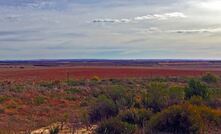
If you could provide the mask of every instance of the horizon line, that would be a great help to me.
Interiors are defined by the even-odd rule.
[[[0,62],[5,62],[22,61],[63,61],[68,60],[72,61],[77,60],[83,60],[81,61],[86,60],[84,61],[88,60],[92,60],[91,61],[95,60],[100,61],[104,60],[109,61],[128,61],[145,60],[156,60],[160,61],[164,60],[164,61],[168,60],[175,61],[175,60],[177,61],[181,60],[179,61],[221,61],[221,57],[220,59],[204,58],[191,58],[193,59],[189,58],[118,58],[120,59],[114,58],[106,58],[102,59],[96,58],[58,58],[60,59],[56,58],[49,58],[47,59],[10,59],[0,60]]]

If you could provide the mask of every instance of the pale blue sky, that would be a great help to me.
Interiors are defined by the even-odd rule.
[[[138,59],[161,58],[165,59],[170,58],[176,59],[180,58],[185,59],[221,59],[221,2],[218,0],[0,0],[0,60],[7,60],[45,59],[85,58],[94,59]]]

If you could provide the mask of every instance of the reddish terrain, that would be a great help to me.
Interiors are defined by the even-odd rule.
[[[199,70],[195,69],[187,69],[161,68],[139,67],[40,67],[34,68],[29,67],[25,68],[1,68],[0,71],[0,81],[8,80],[19,81],[31,81],[52,80],[64,80],[69,78],[71,79],[75,78],[79,79],[84,78],[91,78],[95,76],[97,76],[101,78],[117,78],[136,77],[153,77],[162,76],[166,77],[171,76],[197,76],[205,74],[203,73],[211,72],[216,74],[221,75],[221,70],[217,70],[203,69]]]

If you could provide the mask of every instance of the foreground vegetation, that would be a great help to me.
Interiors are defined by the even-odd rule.
[[[165,133],[184,134],[221,133],[221,86],[219,77],[212,74],[207,74],[199,78],[181,78],[177,77],[163,78],[115,79],[101,80],[98,76],[88,80],[70,80],[66,81],[34,82],[17,83],[8,81],[4,81],[0,82],[0,133],[9,133],[18,132],[29,133],[33,130],[58,122],[63,125],[51,128],[50,133],[58,133],[62,131],[62,126],[68,126],[73,133],[77,129],[83,127],[89,128],[92,124],[98,126],[92,131],[99,134],[128,134],[141,133],[146,134]]]

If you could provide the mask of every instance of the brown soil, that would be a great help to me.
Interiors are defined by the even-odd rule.
[[[10,80],[11,81],[33,81],[54,80],[64,80],[69,78],[71,79],[75,78],[80,79],[91,78],[95,76],[97,76],[104,79],[107,78],[123,78],[144,77],[156,77],[161,76],[165,77],[174,76],[199,76],[204,74],[208,72],[210,72],[214,73],[218,75],[221,75],[221,70],[199,69],[187,69],[165,68],[159,68],[137,67],[45,67],[43,68],[16,68],[0,69],[0,81]]]

